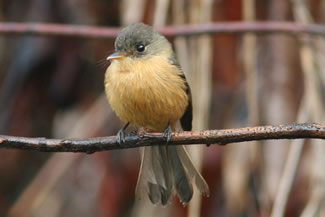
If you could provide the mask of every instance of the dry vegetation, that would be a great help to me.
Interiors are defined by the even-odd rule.
[[[0,216],[21,217],[64,217],[77,216],[81,217],[154,216],[223,216],[238,217],[325,216],[324,198],[325,194],[325,149],[323,140],[281,140],[240,143],[227,146],[191,147],[195,162],[201,168],[211,190],[210,198],[195,197],[187,210],[176,200],[166,208],[154,207],[145,202],[134,201],[134,192],[139,166],[139,154],[137,149],[96,153],[91,155],[67,153],[51,154],[0,149]],[[256,35],[251,33],[232,35],[203,35],[192,37],[170,37],[192,88],[194,105],[194,126],[195,130],[234,128],[247,126],[285,124],[295,122],[311,122],[324,123],[325,39],[314,35],[270,34]],[[6,35],[0,37],[0,134],[31,137],[72,138],[84,138],[97,136],[114,135],[122,125],[111,110],[103,94],[103,80],[106,67],[105,58],[113,49],[113,40],[64,37]],[[145,22],[159,28],[166,25],[199,24],[224,21],[288,21],[308,24],[325,22],[325,1],[317,0],[258,0],[237,1],[233,0],[128,0],[56,1],[46,0],[8,1],[0,0],[0,22],[36,22],[118,27],[135,22]]]

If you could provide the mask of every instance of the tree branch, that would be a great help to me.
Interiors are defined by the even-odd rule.
[[[306,24],[290,22],[219,22],[217,23],[170,26],[157,29],[163,34],[167,36],[185,36],[205,34],[229,34],[249,32],[258,33],[284,33],[297,34],[304,33],[320,35],[325,35],[325,25],[315,24]],[[77,25],[56,24],[26,23],[0,23],[0,34],[23,34],[36,35],[59,36],[79,37],[86,38],[115,38],[119,32],[121,28],[109,27],[101,27]]]
[[[194,131],[189,131],[174,133],[171,140],[168,145],[195,144],[218,144],[223,145],[231,143],[260,140],[279,139],[300,139],[304,138],[325,139],[325,125],[304,123],[302,124],[294,123],[286,125],[250,127],[234,129],[218,130]],[[142,133],[138,135],[129,136],[125,138],[126,142],[121,145],[117,143],[115,136],[83,139],[55,139],[19,137],[0,135],[0,148],[13,149],[29,150],[45,152],[82,152],[91,153],[100,151],[131,148],[156,145],[166,144],[166,140],[162,135],[162,133]]]

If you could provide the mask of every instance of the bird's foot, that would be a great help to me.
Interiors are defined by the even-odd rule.
[[[118,132],[116,136],[116,138],[118,143],[121,144],[125,142],[125,133],[123,128],[121,128]]]
[[[129,132],[127,136],[137,136],[138,135],[138,131],[136,130],[132,130],[134,131]]]
[[[172,129],[170,124],[168,124],[168,126],[165,130],[163,134],[164,138],[165,137],[167,141],[168,144],[170,140],[171,140],[172,134]]]
[[[125,130],[129,125],[129,121],[126,125],[119,130],[116,136],[117,142],[120,144],[125,143]]]

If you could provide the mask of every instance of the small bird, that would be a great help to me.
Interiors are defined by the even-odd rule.
[[[125,130],[129,125],[156,132],[164,132],[167,142],[171,139],[172,131],[176,130],[176,125],[179,120],[183,130],[192,131],[192,104],[190,88],[170,43],[165,37],[151,27],[142,23],[137,23],[124,27],[115,40],[115,52],[106,58],[112,62],[105,73],[105,90],[109,103],[119,118],[127,124],[117,133],[117,138],[120,143],[124,142]],[[178,146],[158,145],[160,146],[145,147],[142,153],[141,165],[136,188],[136,198],[141,199],[148,195],[152,203],[166,205],[173,194],[176,192],[181,202],[185,205],[191,200],[193,193],[192,181],[194,181],[199,191],[204,195],[209,195],[209,188],[204,179],[194,166],[184,146]]]

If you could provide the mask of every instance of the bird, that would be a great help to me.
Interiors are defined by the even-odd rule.
[[[166,145],[161,145],[145,147],[142,152],[140,169],[134,197],[141,199],[148,197],[152,203],[164,205],[168,204],[175,193],[183,205],[188,204],[193,196],[193,182],[202,195],[209,196],[209,188],[205,180],[195,167],[185,147],[168,145],[167,143],[171,140],[172,132],[177,130],[179,123],[184,131],[192,131],[192,124],[193,108],[190,87],[170,42],[161,34],[150,26],[142,23],[135,23],[124,27],[117,36],[114,43],[115,51],[106,58],[110,63],[105,73],[105,93],[112,108],[119,118],[127,124],[118,131],[116,138],[121,145],[125,140],[125,129],[130,125],[146,131],[162,132],[166,139]]]

